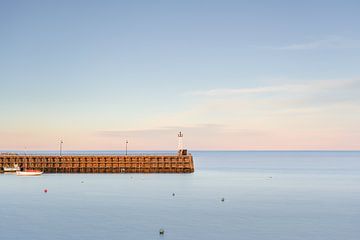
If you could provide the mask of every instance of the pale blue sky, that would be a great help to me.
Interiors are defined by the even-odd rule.
[[[360,149],[360,129],[356,124],[360,119],[359,103],[360,19],[358,1],[0,1],[0,136],[0,149],[20,149],[27,145],[35,149],[54,149],[58,138],[65,138],[70,149],[116,149],[118,139],[133,138],[135,149],[172,149],[169,141],[179,128],[187,130],[189,147],[200,149]],[[149,133],[163,132],[150,144]],[[215,139],[222,139],[223,145],[217,145]],[[329,130],[335,137],[329,140]]]

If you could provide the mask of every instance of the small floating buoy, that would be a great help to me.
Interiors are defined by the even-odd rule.
[[[164,235],[165,232],[164,229],[161,228],[159,231],[160,236],[161,235]]]
[[[84,181],[81,181],[81,183],[84,183]]]
[[[48,191],[48,189],[44,189],[44,193],[47,193]]]
[[[225,198],[222,198],[221,201],[224,202],[225,200]]]
[[[175,196],[175,193],[172,193],[172,196]]]

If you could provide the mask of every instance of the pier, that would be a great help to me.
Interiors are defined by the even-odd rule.
[[[59,155],[21,155],[14,153],[0,153],[0,172],[4,172],[5,169],[12,169],[16,166],[22,170],[38,170],[44,173],[190,173],[194,172],[193,156],[183,147],[183,135],[180,131],[178,135],[178,148],[176,153],[172,154],[151,154],[141,155],[143,154],[131,155],[127,155],[127,146],[128,142],[126,139],[126,151],[125,155],[62,155],[62,148],[63,140],[60,141],[60,150]]]
[[[179,150],[177,154],[170,155],[87,155],[57,156],[35,155],[20,155],[8,154],[0,155],[0,171],[3,171],[3,167],[11,167],[15,164],[18,164],[21,169],[34,169],[43,171],[45,173],[190,173],[194,172],[193,156],[185,150]]]

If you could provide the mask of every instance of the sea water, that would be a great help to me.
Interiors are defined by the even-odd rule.
[[[140,240],[151,239],[196,239],[293,240],[360,240],[360,152],[196,152],[193,153],[196,168],[194,174],[45,174],[39,177],[22,177],[0,173],[0,240],[16,239],[59,240],[136,239]],[[160,229],[166,230],[164,235],[159,234]],[[46,194],[43,189],[49,189]]]

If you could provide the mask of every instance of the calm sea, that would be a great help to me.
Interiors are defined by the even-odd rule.
[[[196,169],[194,174],[48,174],[38,177],[19,177],[12,175],[0,174],[0,240],[17,239],[60,240],[135,239],[139,240],[156,239],[181,240],[185,239],[204,240],[214,239],[275,240],[360,240],[360,152],[193,152]],[[158,235],[161,228],[165,230],[164,236]],[[47,187],[48,193],[42,192]]]

